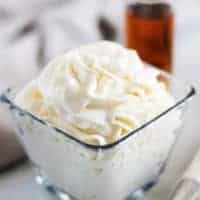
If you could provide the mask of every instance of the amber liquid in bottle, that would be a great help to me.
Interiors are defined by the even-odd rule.
[[[136,49],[142,59],[146,62],[156,66],[161,69],[172,73],[172,56],[173,40],[173,36],[174,18],[171,6],[166,3],[160,3],[148,4],[140,3],[136,3],[127,6],[126,11],[126,47]]]

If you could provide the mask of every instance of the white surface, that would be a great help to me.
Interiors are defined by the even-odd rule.
[[[0,199],[3,200],[48,200],[54,200],[53,196],[50,195],[38,185],[36,183],[34,179],[34,172],[29,163],[27,161],[26,163],[6,173],[1,174],[0,179]]]

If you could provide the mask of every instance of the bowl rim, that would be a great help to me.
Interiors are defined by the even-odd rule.
[[[62,135],[68,139],[70,139],[83,146],[93,150],[103,150],[110,149],[120,144],[129,138],[159,119],[168,113],[184,103],[196,94],[196,90],[194,86],[189,86],[189,90],[185,95],[172,106],[167,109],[147,122],[132,131],[123,137],[118,140],[108,144],[102,145],[97,145],[89,144],[83,141],[72,135],[71,135],[64,131],[58,128],[53,126],[41,119],[29,112],[21,108],[17,105],[14,102],[14,101],[9,98],[9,95],[13,89],[10,88],[6,89],[6,91],[1,94],[0,95],[0,102],[8,104],[12,110],[14,109],[20,112],[21,115],[26,115],[30,117],[43,125],[55,130],[57,132]],[[163,74],[169,77],[173,77],[167,73],[160,70],[159,71]]]

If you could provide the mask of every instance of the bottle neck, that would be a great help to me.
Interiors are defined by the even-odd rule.
[[[135,3],[150,4],[155,4],[162,3],[166,3],[170,4],[171,2],[171,0],[128,0],[127,2],[131,4],[131,3]]]
[[[129,1],[126,10],[129,15],[133,15],[139,17],[151,19],[158,19],[160,18],[173,16],[173,9],[171,5],[171,4],[167,3],[170,1],[160,0],[137,0],[133,1]]]

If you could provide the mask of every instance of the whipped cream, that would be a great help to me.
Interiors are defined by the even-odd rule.
[[[31,81],[17,96],[15,100],[16,104],[48,123],[61,129],[79,139],[90,144],[97,144],[104,145],[118,140],[173,105],[175,101],[168,91],[158,77],[158,71],[144,66],[135,51],[126,49],[117,44],[109,42],[98,42],[98,43],[73,50],[64,55],[57,58],[48,65],[35,80]],[[138,132],[117,145],[106,149],[99,148],[95,149],[87,148],[62,134],[58,134],[57,130],[42,124],[28,115],[21,115],[21,111],[12,113],[18,128],[18,135],[30,159],[39,170],[45,180],[42,184],[49,184],[55,188],[67,193],[76,199],[99,200],[124,200],[133,192],[157,180],[164,167],[178,135],[176,131],[181,123],[181,112],[180,108],[169,112]]]
[[[47,65],[38,78],[30,82],[17,96],[15,100],[16,104],[52,125],[57,127],[85,142],[91,144],[95,144],[104,145],[118,140],[165,110],[174,104],[174,99],[167,90],[164,84],[156,78],[159,74],[157,70],[145,67],[134,50],[129,50],[115,43],[102,41],[91,45],[81,47],[70,51],[64,55],[58,57]]]

